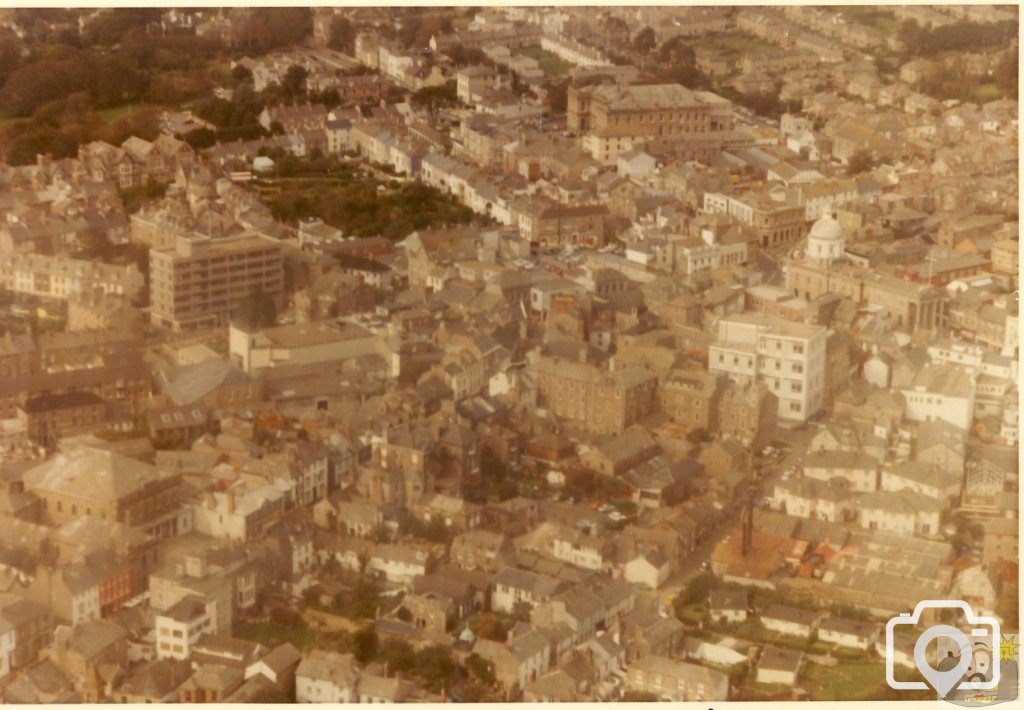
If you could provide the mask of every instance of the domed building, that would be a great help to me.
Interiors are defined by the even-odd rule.
[[[826,213],[813,224],[807,239],[807,258],[819,263],[827,263],[841,259],[845,250],[845,233],[842,227],[831,214]]]

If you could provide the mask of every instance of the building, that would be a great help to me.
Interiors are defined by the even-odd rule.
[[[906,418],[912,421],[923,422],[941,420],[961,429],[968,430],[972,425],[974,418],[976,381],[966,369],[951,364],[927,365],[916,374],[910,386],[901,390],[906,402]]]
[[[187,596],[168,609],[156,613],[155,618],[156,648],[157,658],[189,659],[193,648],[203,634],[211,633],[213,622],[206,610],[206,605],[201,598],[194,596]]]
[[[827,331],[823,326],[792,322],[755,315],[742,314],[725,317],[719,321],[718,338],[709,353],[709,371],[723,373],[740,383],[763,382],[778,400],[778,419],[792,422],[806,421],[823,407],[826,339]]]
[[[346,703],[357,702],[358,698],[356,693],[359,679],[359,670],[352,655],[315,649],[301,660],[296,670],[296,703]]]
[[[728,699],[728,676],[724,673],[701,665],[685,662],[662,656],[651,654],[642,657],[630,664],[627,670],[626,685],[628,689],[655,694],[661,700],[690,702],[723,701]]]
[[[159,470],[150,464],[109,451],[85,447],[77,447],[65,453],[60,453],[26,471],[23,477],[26,490],[42,499],[45,518],[52,524],[60,525],[77,519],[82,516],[94,516],[101,520],[119,522],[160,538],[177,535],[181,510],[180,500],[181,474]]]
[[[758,683],[770,684],[793,685],[796,681],[803,664],[803,652],[766,645],[762,652],[757,666],[756,679]]]
[[[261,291],[281,306],[283,293],[283,275],[281,246],[276,240],[254,233],[214,239],[197,235],[178,238],[173,248],[150,251],[150,267],[151,323],[175,332],[225,325],[230,315],[246,297],[255,291]]]
[[[715,154],[725,137],[732,129],[732,104],[711,92],[690,90],[677,84],[623,86],[604,84],[603,85],[569,88],[567,116],[568,128],[581,137],[581,146],[597,160],[605,165],[615,165],[618,154],[652,141],[691,144],[694,156],[706,157]]]
[[[587,364],[562,361],[555,358],[542,358],[535,367],[539,389],[539,406],[545,407],[556,417],[571,427],[597,434],[621,434],[632,424],[651,413],[655,406],[657,378],[654,373],[640,367],[629,367],[612,373]]]
[[[24,425],[31,440],[45,447],[53,447],[61,437],[73,434],[86,433],[103,428],[107,420],[107,404],[102,398],[91,392],[72,391],[61,394],[41,395],[28,399],[18,410],[18,416]]]
[[[704,196],[703,208],[705,212],[728,214],[753,231],[757,244],[765,248],[790,244],[804,237],[805,223],[805,209],[797,200],[784,197],[778,198],[760,193],[750,192],[743,194],[727,194],[707,192]]]

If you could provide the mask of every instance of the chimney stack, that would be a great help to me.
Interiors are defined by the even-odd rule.
[[[752,545],[752,503],[748,503],[744,508],[741,517],[741,552],[744,557],[750,552]]]

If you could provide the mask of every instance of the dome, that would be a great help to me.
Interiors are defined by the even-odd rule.
[[[814,223],[809,233],[809,238],[820,241],[840,241],[844,239],[844,231],[840,224],[833,218],[831,214],[825,214]]]

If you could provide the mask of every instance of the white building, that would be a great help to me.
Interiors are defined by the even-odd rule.
[[[6,619],[0,618],[0,679],[4,678],[11,672],[12,660],[15,648],[15,629]]]
[[[818,325],[791,322],[759,315],[743,314],[722,318],[719,322],[718,340],[710,347],[709,366],[710,372],[723,372],[741,384],[752,381],[763,381],[778,399],[778,415],[780,419],[792,422],[803,422],[821,409],[823,401],[826,345],[826,328]]]
[[[965,369],[954,365],[927,365],[917,373],[910,387],[901,390],[907,403],[906,418],[912,421],[924,422],[938,420],[943,420],[962,429],[969,430],[973,420],[975,397],[975,380]]]
[[[195,596],[187,596],[170,608],[157,614],[155,618],[157,646],[157,658],[187,659],[191,656],[192,647],[202,635],[212,632],[213,621],[203,600]]]

